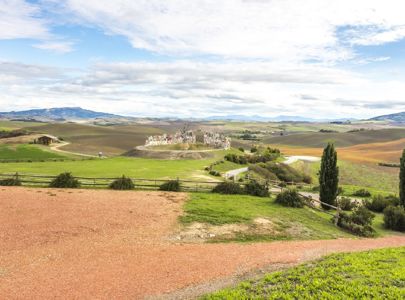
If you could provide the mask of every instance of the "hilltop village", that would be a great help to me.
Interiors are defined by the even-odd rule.
[[[145,142],[145,146],[171,145],[176,144],[197,144],[197,137],[191,129],[186,131],[179,131],[172,135],[166,134],[155,136],[149,136]],[[205,145],[218,149],[230,149],[231,145],[231,139],[227,137],[222,134],[211,132],[203,132],[203,139],[201,142]]]

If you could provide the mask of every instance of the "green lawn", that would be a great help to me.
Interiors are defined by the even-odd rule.
[[[101,177],[114,177],[124,175],[137,178],[158,179],[166,179],[173,178],[202,180],[206,180],[210,178],[203,169],[216,159],[204,160],[162,160],[141,158],[119,157],[114,158],[87,160],[80,161],[46,162],[18,163],[5,163],[1,164],[1,172],[6,173],[15,173],[13,172],[36,174],[56,175],[62,172],[71,172],[76,176]]]
[[[226,289],[201,298],[206,300],[233,299],[405,299],[405,247],[399,248],[377,250],[350,254],[334,254],[318,261],[309,263],[283,271],[272,273],[257,281],[244,282],[235,288]]]
[[[226,195],[202,193],[194,193],[184,206],[184,214],[180,219],[183,224],[190,224],[194,222],[206,223],[215,225],[219,225],[235,223],[252,223],[255,218],[260,217],[267,218],[274,224],[276,233],[272,236],[241,236],[238,240],[242,241],[261,240],[302,239],[329,239],[341,237],[352,237],[354,236],[341,230],[334,226],[330,216],[318,211],[307,208],[298,209],[292,208],[286,208],[275,203],[273,198],[264,198],[241,195]]]
[[[0,146],[0,160],[29,160],[36,161],[40,160],[59,159],[66,158],[65,155],[52,152],[44,147],[36,145],[28,145],[24,144],[12,145],[4,144]],[[4,168],[5,165],[2,165],[2,171]]]

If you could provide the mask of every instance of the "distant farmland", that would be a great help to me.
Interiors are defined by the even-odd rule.
[[[369,130],[352,132],[336,133],[328,133],[314,132],[294,134],[283,136],[271,137],[264,140],[263,142],[269,144],[276,144],[292,146],[319,148],[324,147],[329,141],[333,141],[337,147],[347,147],[360,144],[367,144],[372,143],[387,142],[404,138],[405,136],[405,129],[395,128],[389,128],[391,129]]]
[[[34,132],[51,134],[62,138],[72,144],[63,147],[63,150],[88,154],[95,154],[101,151],[102,152],[107,155],[119,155],[129,150],[138,145],[143,145],[147,136],[152,135],[162,134],[165,130],[156,127],[145,125],[108,126],[100,126],[69,123],[61,123],[59,124],[47,124],[42,126],[32,127],[27,129]]]

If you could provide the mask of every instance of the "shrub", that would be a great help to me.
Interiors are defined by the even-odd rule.
[[[239,147],[238,149],[240,152],[244,152],[244,148],[243,147]]]
[[[126,177],[124,175],[120,178],[118,178],[113,181],[109,186],[110,189],[119,190],[130,190],[134,189],[135,186],[133,182],[130,178]]]
[[[179,192],[181,190],[181,186],[179,181],[177,180],[171,180],[162,184],[159,189],[163,191],[168,191]]]
[[[68,172],[67,172],[59,174],[55,179],[54,178],[51,182],[49,186],[49,187],[58,188],[79,188],[80,186],[80,182],[72,176],[72,174]]]
[[[388,206],[388,207],[384,209],[384,226],[388,229],[404,232],[405,232],[405,212],[404,208],[397,206]]]
[[[267,186],[261,184],[256,181],[251,181],[245,185],[245,193],[253,196],[264,197],[269,197],[270,195],[269,191],[267,187]]]
[[[355,201],[354,203],[350,198],[346,197],[341,197],[343,198],[338,199],[338,205],[342,210],[346,211],[350,211],[354,208],[356,207]]]
[[[21,186],[22,184],[17,174],[16,176],[15,176],[11,178],[1,179],[0,182],[0,186]]]
[[[352,233],[356,235],[367,237],[371,237],[375,235],[375,231],[371,226],[373,218],[376,216],[363,206],[358,208],[350,215],[346,213],[341,213],[338,218],[337,225],[342,228],[347,230]]]
[[[284,206],[291,207],[302,208],[304,205],[304,199],[300,196],[296,190],[286,190],[277,195],[276,200],[275,202]]]
[[[355,196],[360,197],[370,197],[371,195],[371,194],[368,190],[364,189],[361,189],[356,191],[351,195]]]
[[[212,171],[209,171],[209,174],[213,176],[221,176],[220,172],[214,170],[210,170]]]
[[[221,182],[223,183],[219,183],[216,187],[213,188],[212,192],[216,193],[225,194],[244,194],[243,190],[239,184],[232,182]]]
[[[250,151],[252,153],[256,153],[258,151],[257,147],[252,147]]]
[[[304,174],[302,180],[303,182],[307,184],[311,184],[312,182],[312,177],[308,175]]]
[[[374,196],[372,200],[370,202],[369,200],[364,202],[364,205],[370,210],[374,212],[383,212],[385,208],[391,205],[393,206],[398,205],[399,201],[399,199],[398,198],[394,196],[390,196],[384,197],[380,195],[376,195],[378,196]]]

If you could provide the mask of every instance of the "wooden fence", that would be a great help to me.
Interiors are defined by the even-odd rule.
[[[178,180],[183,191],[205,192],[210,191],[222,181],[195,181],[191,180],[169,179],[157,179],[135,178],[130,178],[134,183],[136,189],[151,190],[158,190],[162,184],[170,180]],[[53,175],[40,175],[34,174],[12,173],[0,173],[0,179],[13,178],[18,177],[23,186],[31,186],[44,187],[49,186],[50,182],[57,176]],[[82,177],[74,176],[80,183],[83,188],[107,188],[117,177],[102,178],[96,177]]]

